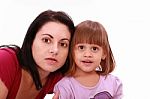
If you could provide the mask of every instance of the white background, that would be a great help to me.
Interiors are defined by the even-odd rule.
[[[25,35],[28,28],[30,24],[35,18],[38,14],[45,10],[49,9],[54,10],[61,10],[67,12],[73,19],[76,26],[80,22],[88,19],[91,20],[98,21],[103,24],[106,29],[108,33],[110,44],[116,60],[117,66],[113,74],[117,76],[122,80],[124,87],[124,99],[150,99],[149,88],[150,90],[150,76],[149,78],[150,72],[150,59],[149,61],[150,53],[150,46],[149,42],[150,42],[149,36],[150,32],[150,17],[149,13],[150,5],[148,1],[144,0],[23,0],[1,0],[0,3],[0,45],[7,44],[16,44],[21,46]]]

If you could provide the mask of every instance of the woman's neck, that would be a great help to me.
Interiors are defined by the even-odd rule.
[[[29,99],[30,98],[35,99],[35,98],[38,94],[40,91],[41,90],[37,90],[32,78],[32,77],[29,72],[25,71],[27,70],[22,69],[22,76],[20,84],[16,97],[16,99]]]
[[[25,78],[26,84],[27,82],[30,87],[35,87],[35,84],[31,75],[29,72],[23,69],[22,72],[22,76],[24,80]],[[48,74],[49,76],[49,72],[41,71],[43,70],[39,69],[38,68],[40,79],[43,86],[47,80]]]
[[[34,84],[32,77],[29,72],[23,69],[22,70],[22,81],[25,81],[27,85],[31,88],[35,85]]]
[[[47,80],[48,76],[50,73],[51,72],[47,72],[39,68],[38,68],[40,79],[42,83],[43,86]]]

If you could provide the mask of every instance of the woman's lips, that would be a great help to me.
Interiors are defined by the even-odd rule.
[[[57,63],[58,61],[54,58],[47,58],[45,59],[46,61],[49,65],[53,65]]]

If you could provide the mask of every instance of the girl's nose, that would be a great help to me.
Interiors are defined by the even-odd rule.
[[[84,57],[92,57],[92,52],[89,50],[85,50],[84,53]]]

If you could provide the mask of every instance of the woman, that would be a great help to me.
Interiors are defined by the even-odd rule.
[[[1,46],[0,51],[0,99],[6,99],[4,98],[11,99],[42,99],[47,93],[51,93],[53,92],[53,88],[56,82],[60,80],[63,76],[62,73],[65,73],[68,69],[68,53],[71,39],[73,35],[74,31],[74,24],[72,20],[66,13],[60,11],[56,12],[58,11],[47,10],[47,11],[42,12],[31,24],[26,34],[22,47],[20,48],[17,46]]]

